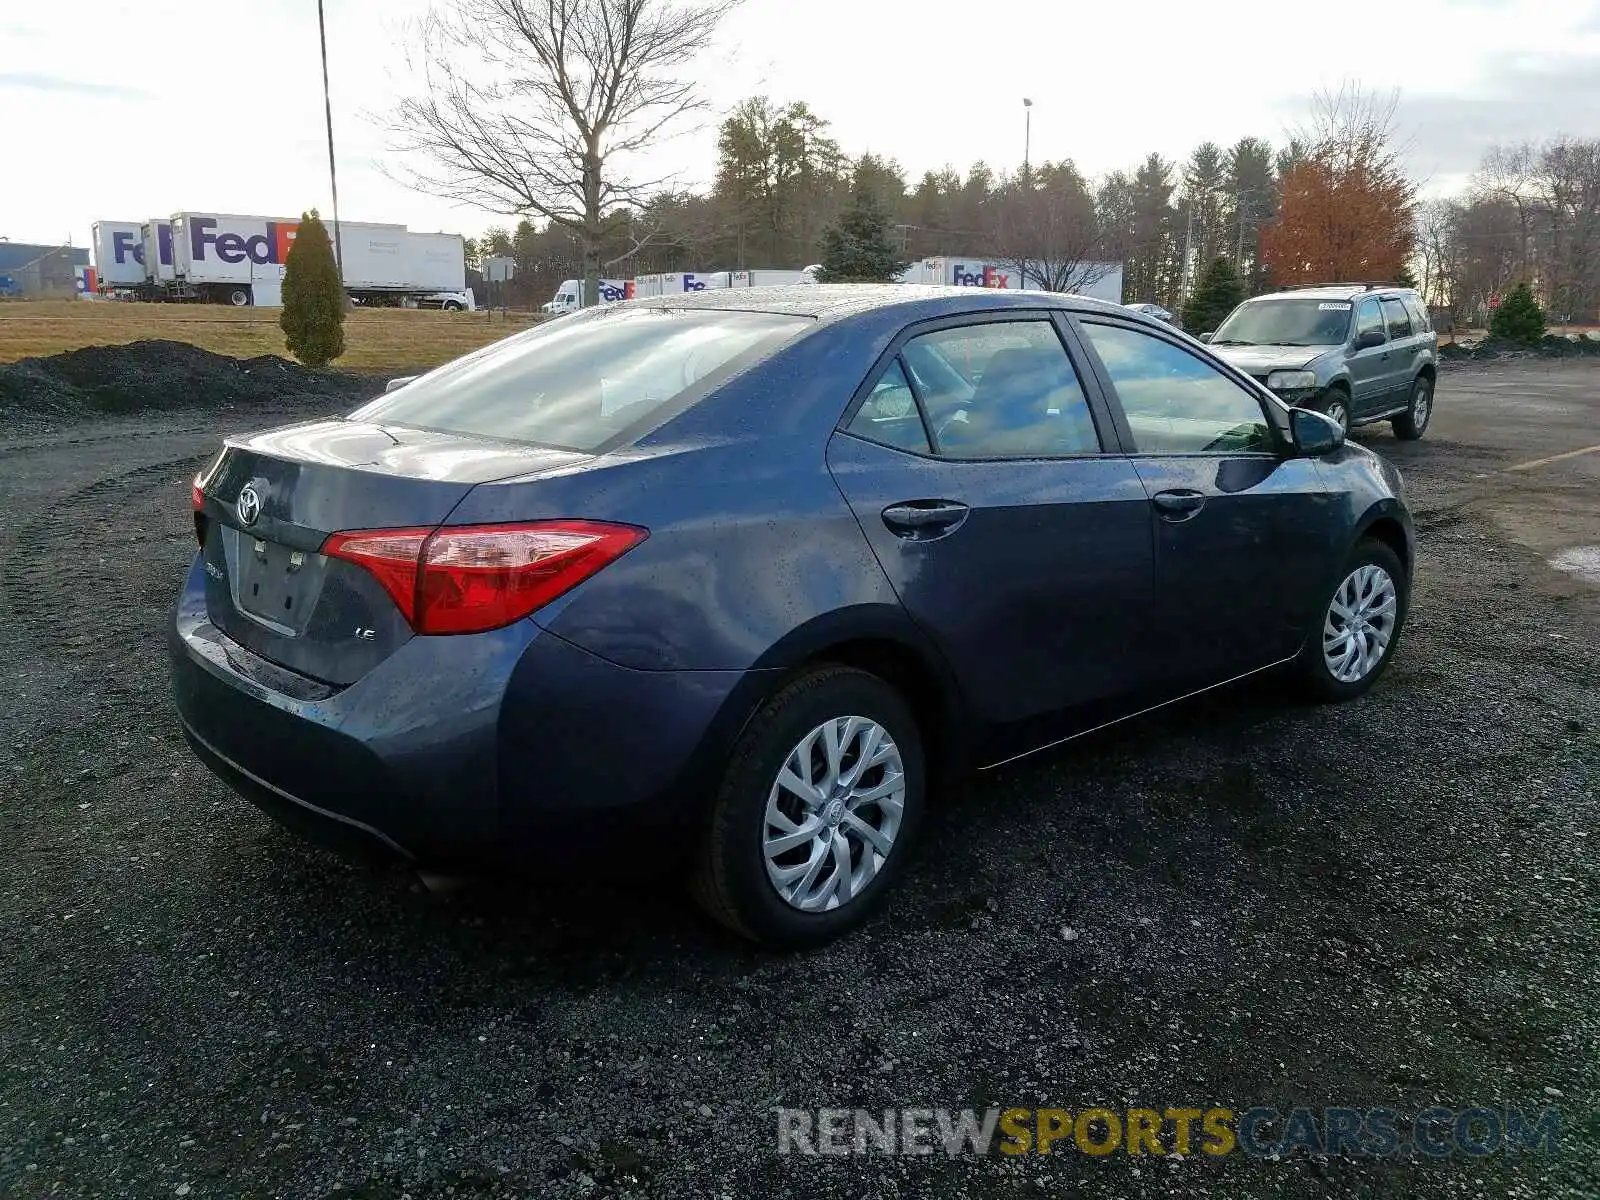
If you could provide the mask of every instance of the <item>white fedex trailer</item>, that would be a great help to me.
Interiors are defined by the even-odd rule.
[[[219,302],[237,306],[279,306],[288,255],[299,229],[299,220],[244,215],[185,212],[172,216],[166,239],[171,259],[170,275],[164,275],[160,223],[145,226],[146,298]],[[434,307],[455,311],[476,307],[466,283],[463,239],[458,235],[409,232],[404,225],[340,221],[338,231],[345,289],[355,303],[368,306]]]
[[[91,231],[91,242],[97,289],[103,293],[136,289],[144,283],[146,276],[144,247],[141,236],[141,223],[137,221],[102,221],[94,222]]]

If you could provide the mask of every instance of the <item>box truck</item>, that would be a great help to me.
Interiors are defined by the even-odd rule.
[[[582,307],[582,280],[564,280],[558,287],[552,299],[541,307],[541,311],[557,315],[575,310]],[[632,298],[634,294],[634,280],[607,280],[603,279],[598,281],[599,302],[603,304]]]
[[[280,305],[285,264],[299,227],[299,220],[185,211],[166,221],[153,219],[140,227],[144,280],[134,291],[140,299],[201,301],[269,307]],[[474,309],[473,295],[466,285],[463,239],[458,235],[410,232],[404,225],[340,221],[338,231],[345,289],[357,305]]]

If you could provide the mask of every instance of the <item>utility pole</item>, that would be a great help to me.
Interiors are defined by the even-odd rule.
[[[327,53],[323,0],[318,0],[318,17],[325,104],[325,113],[332,198],[333,238],[337,270],[342,288],[344,280],[342,269],[342,244],[338,211],[336,172]]]
[[[1026,186],[1030,181],[1030,171],[1029,164],[1031,144],[1031,114],[1032,100],[1024,97],[1023,102],[1025,110],[1025,146],[1023,172],[1023,180]]]

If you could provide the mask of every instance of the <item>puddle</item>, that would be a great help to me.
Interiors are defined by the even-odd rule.
[[[1588,546],[1571,548],[1553,556],[1547,560],[1552,567],[1572,575],[1586,582],[1600,584],[1600,546]]]

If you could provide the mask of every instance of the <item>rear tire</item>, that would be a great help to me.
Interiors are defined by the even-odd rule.
[[[1407,411],[1403,414],[1392,419],[1391,424],[1395,437],[1401,440],[1416,440],[1422,437],[1431,419],[1434,385],[1433,380],[1424,375],[1419,375],[1414,382]]]
[[[224,294],[224,301],[232,307],[246,307],[251,305],[252,297],[250,289],[246,287],[235,287],[227,290]]]
[[[1301,686],[1311,699],[1326,702],[1342,702],[1361,696],[1377,682],[1392,660],[1408,612],[1409,582],[1397,554],[1385,544],[1371,538],[1359,541],[1317,611],[1317,618],[1295,667]]]
[[[926,769],[919,729],[905,700],[881,678],[853,668],[827,665],[792,681],[763,705],[740,736],[712,806],[691,882],[695,897],[708,914],[733,931],[767,947],[791,949],[825,944],[861,923],[893,883],[907,859],[925,806]],[[803,789],[779,783],[798,776]],[[840,750],[830,755],[830,737]]]

